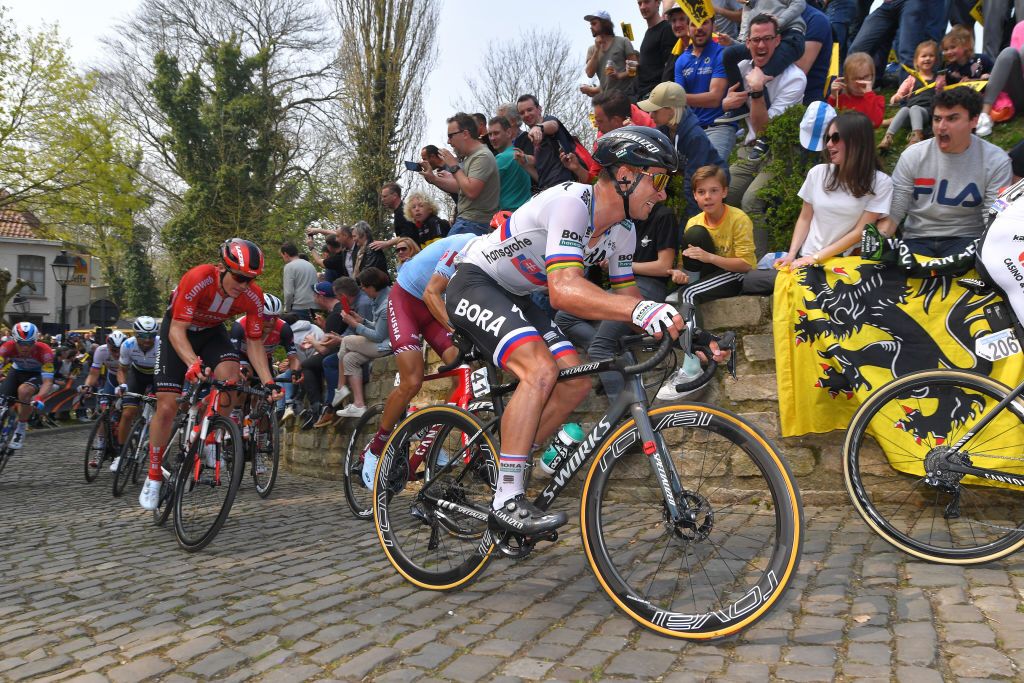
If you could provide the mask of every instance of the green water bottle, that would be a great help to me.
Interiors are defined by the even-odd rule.
[[[583,440],[584,432],[579,424],[570,422],[563,425],[541,457],[539,465],[540,469],[549,476],[554,475],[554,470],[550,465],[559,454],[567,453]]]

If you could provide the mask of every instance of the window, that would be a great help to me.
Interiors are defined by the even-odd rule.
[[[26,255],[20,255],[18,258],[18,271],[17,276],[22,279],[32,282],[36,288],[34,292],[26,289],[22,292],[27,296],[41,296],[45,295],[45,285],[46,265],[44,256]]]

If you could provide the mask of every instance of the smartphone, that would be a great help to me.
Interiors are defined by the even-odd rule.
[[[575,152],[575,146],[572,140],[566,135],[559,135],[558,138],[559,145],[562,151],[566,153],[570,154]]]
[[[412,171],[418,171],[422,170],[421,163],[414,161],[404,161],[404,165],[407,170]]]

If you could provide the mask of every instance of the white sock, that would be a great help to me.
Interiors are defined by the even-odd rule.
[[[525,492],[525,473],[528,455],[515,455],[499,453],[499,469],[498,484],[492,504],[492,509],[499,509],[507,501],[515,496]]]
[[[26,433],[28,426],[28,422],[19,420],[16,425],[15,432],[23,435]]]

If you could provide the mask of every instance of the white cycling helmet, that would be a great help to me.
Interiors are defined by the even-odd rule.
[[[269,293],[264,293],[264,306],[263,315],[266,317],[271,317],[278,316],[282,313],[283,305],[279,298]]]
[[[115,330],[107,336],[107,345],[114,349],[120,349],[121,345],[127,338],[125,334],[119,330]]]
[[[13,327],[12,336],[16,342],[25,344],[37,341],[38,329],[32,322],[19,322]]]
[[[136,337],[145,338],[150,338],[156,336],[158,332],[158,326],[155,319],[149,316],[139,316],[135,321],[133,325],[134,332]]]

